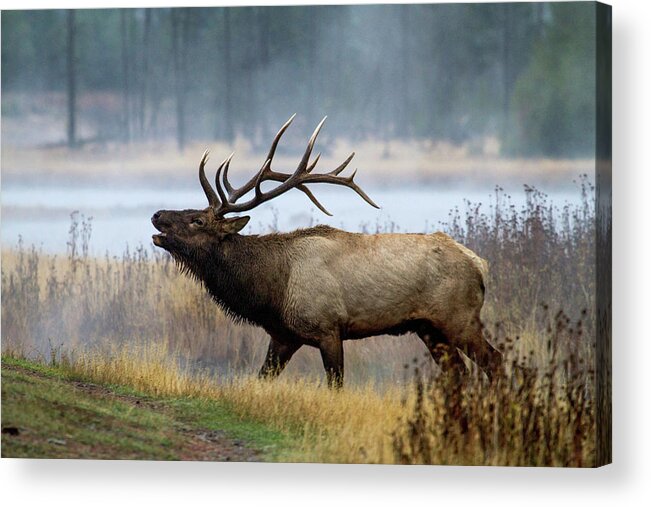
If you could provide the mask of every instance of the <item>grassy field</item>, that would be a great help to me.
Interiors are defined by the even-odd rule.
[[[262,381],[246,376],[225,382],[209,375],[187,372],[161,348],[151,348],[132,353],[123,352],[112,355],[85,355],[50,366],[5,355],[3,359],[3,457],[69,457],[111,459],[160,459],[275,460],[296,462],[590,466],[594,452],[594,415],[590,401],[585,396],[585,386],[574,380],[563,384],[541,381],[535,372],[524,373],[494,386],[475,374],[453,385],[444,378],[419,379],[409,388],[387,390],[380,394],[372,385],[334,392],[310,381]],[[15,427],[21,434],[8,434]]]
[[[293,446],[288,436],[258,423],[238,417],[222,402],[203,398],[147,395],[128,386],[89,382],[87,378],[64,366],[47,366],[39,363],[2,356],[2,457],[176,460],[247,461],[280,460]]]
[[[498,190],[494,205],[487,210],[469,203],[463,211],[453,211],[445,230],[488,260],[490,268],[483,319],[487,338],[503,351],[507,366],[505,375],[492,384],[474,368],[457,383],[440,374],[420,341],[413,336],[385,337],[346,343],[346,388],[337,394],[326,389],[318,352],[303,347],[277,382],[260,382],[253,375],[262,361],[267,339],[261,330],[230,322],[197,284],[179,274],[175,265],[166,257],[143,249],[126,253],[120,258],[93,259],[87,255],[90,230],[86,223],[72,222],[67,257],[51,257],[28,247],[2,253],[3,352],[7,358],[30,358],[56,367],[79,381],[105,386],[115,386],[165,400],[186,400],[191,413],[195,403],[224,408],[239,421],[255,423],[283,437],[282,460],[361,463],[416,463],[561,466],[593,466],[595,462],[595,345],[594,210],[593,189],[585,179],[579,183],[584,205],[557,210],[536,190],[527,188],[527,206],[516,210]],[[226,425],[216,412],[206,409],[205,424]],[[40,407],[56,419],[56,403]],[[174,443],[169,453],[179,451]]]

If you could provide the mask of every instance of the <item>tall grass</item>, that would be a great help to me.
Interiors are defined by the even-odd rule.
[[[405,464],[457,464],[528,466],[593,466],[595,462],[596,437],[595,400],[595,369],[574,352],[582,338],[582,321],[571,323],[564,314],[558,312],[553,326],[547,332],[548,363],[542,365],[532,352],[527,358],[519,358],[514,352],[518,345],[518,339],[507,338],[500,343],[507,358],[511,358],[507,370],[490,383],[476,371],[464,376],[421,376],[416,366],[412,394],[415,398],[401,416],[401,423],[393,436],[394,461]]]
[[[440,375],[419,339],[412,336],[378,338],[346,343],[347,388],[339,395],[325,390],[319,353],[304,347],[276,383],[262,382],[249,376],[261,365],[268,339],[260,329],[231,323],[197,284],[181,275],[167,256],[144,248],[124,252],[121,257],[89,258],[90,221],[73,215],[67,256],[50,256],[21,244],[17,249],[2,252],[2,322],[3,352],[55,360],[65,357],[68,369],[101,382],[127,384],[159,395],[218,397],[243,416],[254,418],[304,438],[299,459],[318,461],[592,466],[594,462],[594,385],[595,232],[594,189],[584,177],[579,183],[582,205],[557,208],[540,192],[528,187],[526,205],[517,210],[499,188],[489,207],[468,203],[464,212],[454,209],[443,229],[489,261],[490,269],[483,320],[489,340],[502,349],[508,366],[504,375],[492,384],[475,369],[458,379]]]

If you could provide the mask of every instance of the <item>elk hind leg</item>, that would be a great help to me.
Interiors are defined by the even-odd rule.
[[[502,370],[503,366],[502,361],[502,354],[487,341],[483,335],[481,321],[477,317],[467,326],[465,330],[460,336],[462,340],[458,346],[471,360],[477,364],[490,380],[494,379]]]

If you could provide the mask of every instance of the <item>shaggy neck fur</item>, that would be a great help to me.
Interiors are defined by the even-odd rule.
[[[287,243],[285,235],[253,236],[242,236],[235,234],[211,245],[205,249],[195,250],[185,249],[173,253],[173,257],[181,265],[181,269],[201,282],[216,302],[236,321],[244,321],[267,328],[276,322],[282,311],[282,304],[289,274],[287,258],[283,253]]]

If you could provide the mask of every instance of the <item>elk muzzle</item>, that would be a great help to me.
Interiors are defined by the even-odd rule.
[[[153,225],[160,233],[152,235],[152,238],[154,245],[161,247],[163,246],[164,239],[167,235],[166,229],[171,225],[170,221],[166,219],[166,212],[162,210],[159,210],[152,216],[151,221]]]

